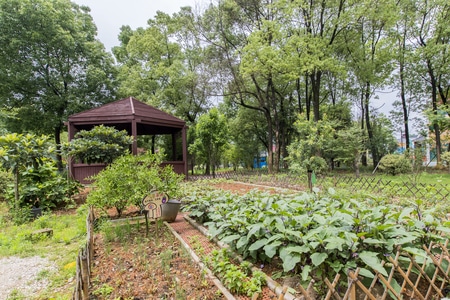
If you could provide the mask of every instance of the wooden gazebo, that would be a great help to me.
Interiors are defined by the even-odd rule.
[[[76,133],[81,130],[89,130],[98,125],[111,126],[119,130],[126,130],[130,136],[134,137],[131,150],[134,155],[138,154],[137,140],[137,136],[142,135],[172,135],[172,151],[171,155],[172,159],[163,163],[165,165],[172,165],[175,172],[179,174],[183,174],[187,177],[188,173],[187,162],[186,122],[162,111],[137,100],[131,97],[129,97],[89,110],[69,116],[67,124],[68,130],[69,142],[73,139]],[[86,184],[87,182],[86,178],[96,174],[106,166],[103,164],[87,164],[71,161],[69,164],[69,171],[72,178]],[[176,142],[180,137],[182,140],[182,160],[179,159],[177,151]]]

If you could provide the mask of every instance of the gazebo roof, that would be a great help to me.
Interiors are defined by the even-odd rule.
[[[133,97],[129,97],[95,108],[69,116],[68,121],[72,125],[79,130],[83,129],[87,130],[96,125],[103,124],[116,127],[117,129],[131,131],[130,124],[135,120],[137,127],[138,135],[147,134],[169,134],[179,131],[185,126],[186,122],[151,106],[139,101]]]

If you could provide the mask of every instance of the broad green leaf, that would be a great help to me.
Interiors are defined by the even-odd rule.
[[[408,207],[404,209],[403,209],[398,219],[401,221],[402,220],[406,217],[409,217],[414,210],[414,208]]]
[[[382,240],[371,238],[367,238],[363,240],[364,243],[369,244],[386,244],[387,242]]]
[[[407,252],[415,256],[424,257],[424,258],[428,256],[425,250],[419,248],[407,247],[402,248],[402,250]]]
[[[264,239],[258,240],[251,245],[250,246],[248,250],[251,251],[257,250],[264,246],[267,242],[267,240],[265,237]]]
[[[401,245],[410,243],[417,239],[417,237],[411,234],[411,235],[396,239],[395,242],[396,245]]]
[[[383,275],[387,277],[388,275],[381,263],[381,260],[377,257],[378,253],[374,252],[366,251],[359,253],[358,257],[368,266],[377,271]]]
[[[310,256],[311,260],[314,266],[318,266],[322,264],[328,256],[328,254],[326,253],[315,253]]]
[[[234,235],[230,235],[225,237],[221,239],[221,241],[228,244],[235,240],[239,239],[241,236],[242,235],[235,234]]]
[[[305,265],[307,266],[304,266],[302,271],[301,274],[302,280],[303,282],[307,281],[309,274],[311,270],[311,266],[309,265]]]
[[[450,233],[450,227],[439,226],[435,229],[438,231],[444,232],[446,233]]]
[[[375,276],[371,271],[365,268],[360,268],[360,270],[359,275],[360,275],[367,278],[374,278]]]
[[[266,255],[270,258],[272,258],[277,252],[278,246],[282,244],[282,242],[280,241],[275,241],[275,242],[268,244],[263,248],[265,252]]]
[[[247,245],[248,241],[247,236],[241,236],[241,238],[237,241],[236,246],[237,249],[241,249],[243,246]]]
[[[297,253],[301,254],[304,253],[308,253],[310,251],[309,247],[305,245],[300,245],[302,246],[290,246],[286,247],[283,249],[286,253],[290,254],[291,253]]]
[[[250,228],[248,232],[247,237],[249,239],[262,228],[264,227],[264,225],[260,223],[258,223],[256,224],[250,225],[249,228]]]
[[[275,226],[279,232],[284,232],[286,228],[285,227],[284,223],[280,217],[276,217],[278,218],[275,218],[276,224]]]
[[[333,270],[334,272],[339,273],[342,269],[344,267],[343,263],[339,260],[335,260],[330,263],[329,259],[327,262],[327,263]]]
[[[283,268],[284,272],[287,272],[292,270],[295,268],[296,264],[300,262],[301,258],[301,256],[296,254],[292,255],[287,255],[281,258],[283,262]]]
[[[330,237],[324,240],[327,244],[326,243],[325,249],[329,250],[333,250],[338,249],[336,250],[342,251],[343,249],[343,245],[346,245],[346,240],[336,236],[334,237]]]

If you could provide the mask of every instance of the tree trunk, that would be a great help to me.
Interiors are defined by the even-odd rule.
[[[205,175],[209,175],[211,174],[210,169],[210,161],[208,158],[205,166]]]
[[[55,140],[56,147],[56,151],[57,167],[60,172],[64,171],[63,170],[63,166],[61,152],[61,140],[60,136],[61,132],[61,126],[57,126],[54,130]]]
[[[437,81],[435,76],[433,70],[431,63],[428,59],[427,62],[428,72],[430,79],[431,84],[432,100],[432,104],[433,114],[437,114],[438,109],[437,104],[438,99],[437,98]],[[436,122],[433,126],[434,131],[435,135],[436,149],[436,153],[437,165],[441,165],[441,153],[442,149],[440,135],[440,130],[439,126]]]
[[[310,75],[312,88],[312,101],[313,107],[314,121],[316,122],[320,120],[320,92],[321,78],[322,72],[320,71],[315,71],[314,73]]]
[[[401,89],[400,93],[402,105],[403,115],[403,121],[405,133],[405,144],[406,150],[409,150],[410,146],[409,125],[409,117],[406,100],[405,92],[404,65],[403,60],[401,60],[400,65],[400,77]]]
[[[309,80],[308,76],[305,76],[305,92],[306,110],[306,116],[308,121],[310,120],[311,106],[311,96],[309,88]]]
[[[365,121],[365,111],[364,98],[364,94],[362,90],[361,93],[360,103],[361,107],[361,128],[364,133],[365,125],[364,127]],[[367,167],[368,163],[367,162],[367,151],[363,151],[363,152],[361,155],[361,164],[366,167]],[[364,139],[361,143],[365,143]],[[364,149],[366,149],[365,144],[363,148]]]
[[[370,142],[370,147],[372,155],[373,163],[373,168],[374,168],[378,165],[379,159],[379,155],[377,147],[374,141],[374,135],[372,126],[370,122],[369,104],[370,94],[370,84],[368,81],[366,84],[365,99],[364,103],[365,109],[365,121],[368,134],[369,144]]]

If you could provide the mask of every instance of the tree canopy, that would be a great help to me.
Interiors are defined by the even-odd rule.
[[[67,0],[0,0],[0,41],[4,46],[0,51],[0,62],[4,71],[0,75],[0,100],[4,112],[15,108],[14,117],[7,117],[7,130],[49,132],[58,136],[67,115],[112,100],[116,89],[120,96],[133,96],[188,121],[193,164],[200,163],[216,164],[219,157],[210,151],[201,151],[199,140],[207,138],[202,130],[216,130],[203,124],[217,113],[223,126],[232,129],[223,144],[229,143],[227,157],[236,164],[249,166],[252,158],[266,155],[270,173],[292,166],[294,158],[304,158],[295,146],[301,137],[298,122],[311,122],[310,127],[316,129],[323,120],[332,122],[333,134],[326,135],[323,149],[308,152],[310,157],[319,156],[333,166],[335,162],[346,162],[358,168],[360,155],[362,164],[376,166],[382,157],[395,149],[394,125],[406,134],[407,148],[411,143],[410,135],[415,113],[427,112],[429,125],[425,128],[434,140],[438,161],[446,143],[444,131],[448,131],[448,98],[450,90],[449,48],[450,8],[445,0],[352,1],[219,0],[197,10],[185,6],[172,15],[161,12],[149,17],[146,27],[133,29],[126,25],[122,26],[119,38],[120,45],[113,49],[116,65],[96,38],[96,29],[87,7],[79,6]],[[389,89],[399,92],[390,117],[383,115],[377,101],[378,93]],[[325,133],[320,131],[315,137],[323,137]]]
[[[105,51],[104,47],[96,38],[97,30],[87,7],[78,5],[68,0],[0,0],[0,65],[2,69],[0,73],[0,104],[5,110],[17,109],[15,118],[9,118],[6,123],[9,131],[24,132],[30,131],[54,135],[57,145],[67,116],[112,100],[115,94],[114,81],[114,62],[110,54]]]

